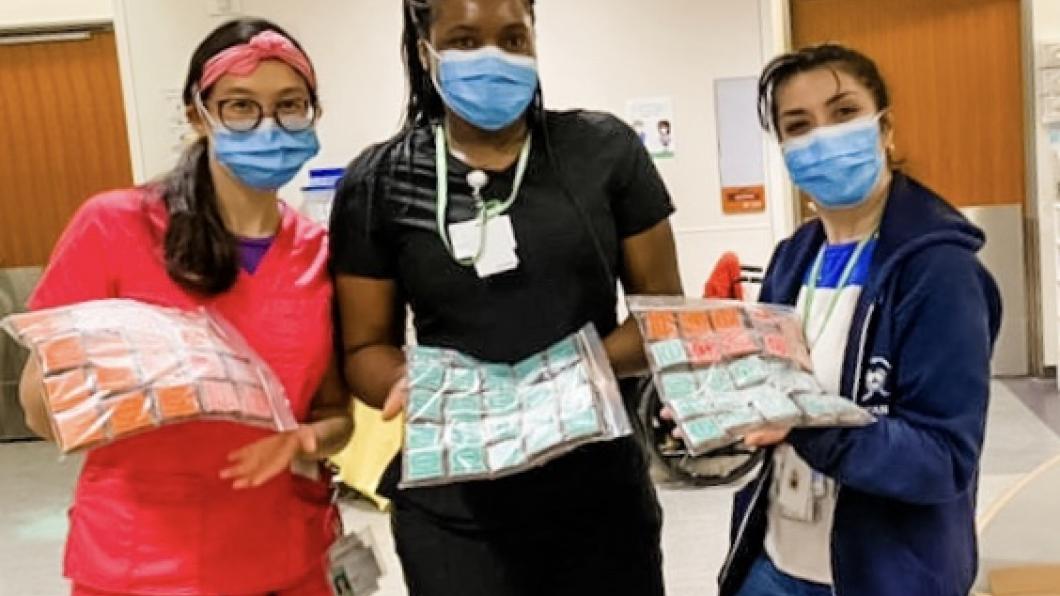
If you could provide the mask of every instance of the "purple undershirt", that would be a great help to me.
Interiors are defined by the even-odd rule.
[[[241,267],[250,274],[254,274],[260,265],[264,257],[274,240],[274,237],[258,238],[250,238],[238,237],[238,244]]]

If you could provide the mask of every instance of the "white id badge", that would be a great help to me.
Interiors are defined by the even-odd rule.
[[[366,530],[363,532],[350,534],[339,539],[329,550],[329,576],[334,596],[369,596],[379,591],[379,581],[383,574],[382,560],[374,545],[370,531]]]
[[[516,269],[520,263],[515,251],[517,245],[511,220],[508,214],[488,219],[484,234],[477,219],[450,225],[450,236],[452,240],[454,257],[460,260],[465,260],[479,257],[474,266],[479,277],[484,278]]]
[[[478,254],[484,240],[479,223],[478,218],[466,221],[449,225],[449,233],[452,245],[453,255],[457,260],[464,261],[475,258]]]

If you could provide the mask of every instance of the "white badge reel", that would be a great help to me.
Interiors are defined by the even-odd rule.
[[[328,551],[330,583],[335,596],[369,596],[378,592],[380,588],[379,581],[385,572],[380,554],[375,545],[369,529],[341,537]]]

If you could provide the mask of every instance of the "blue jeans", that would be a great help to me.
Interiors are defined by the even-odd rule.
[[[736,596],[832,596],[832,590],[831,586],[809,582],[789,576],[777,569],[767,556],[763,554],[755,562],[744,584]]]

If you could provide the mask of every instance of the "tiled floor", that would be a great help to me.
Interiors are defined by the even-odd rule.
[[[65,509],[78,468],[77,460],[56,461],[53,448],[40,444],[0,445],[0,565],[0,596],[60,596],[69,590],[60,576],[61,547],[65,530]],[[714,594],[714,577],[725,554],[731,489],[695,490],[664,485],[659,491],[666,514],[664,545],[668,591],[671,596],[709,596]],[[1060,395],[1022,382],[995,384],[980,491],[980,507],[986,507],[1038,465],[1060,452],[1060,436],[1053,432],[1023,402],[1037,398],[1045,408],[1060,407]],[[388,573],[380,596],[404,595],[399,567],[393,552],[386,516],[356,505],[344,508],[348,526],[355,529],[370,527],[387,555]]]

